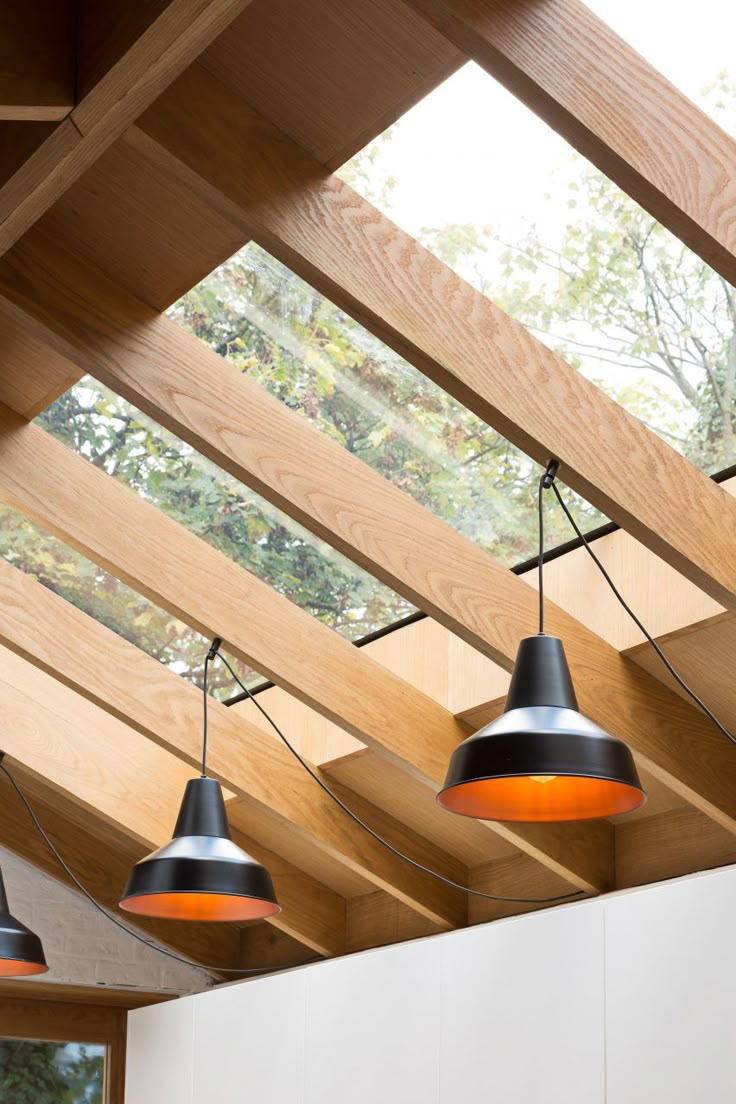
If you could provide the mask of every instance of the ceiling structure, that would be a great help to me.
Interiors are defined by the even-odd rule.
[[[282,403],[161,312],[252,239],[536,461],[559,457],[563,480],[622,527],[596,543],[614,576],[693,686],[733,726],[736,712],[724,689],[731,684],[736,598],[736,507],[728,484],[717,485],[332,174],[334,170],[470,57],[489,71],[730,282],[736,276],[733,174],[736,144],[575,0],[158,0],[77,5],[40,2],[4,5],[0,99],[0,499],[204,636],[221,635],[229,652],[274,681],[263,700],[306,755],[361,817],[417,860],[471,887],[506,895],[593,894],[736,861],[736,755],[633,634],[579,550],[549,565],[547,628],[564,639],[582,710],[632,747],[651,799],[642,811],[619,822],[548,825],[481,824],[452,817],[433,801],[455,744],[499,711],[519,639],[535,626],[535,589]],[[199,759],[201,703],[197,688],[12,565],[0,561],[0,698],[5,718],[3,748],[60,848],[104,904],[116,904],[130,863],[169,838],[183,786]],[[457,927],[524,909],[465,897],[408,867],[345,819],[265,728],[251,706],[211,705],[211,771],[226,787],[236,841],[271,869],[283,913],[242,928],[136,920],[143,931],[213,967],[256,967],[323,957]],[[429,615],[359,649],[33,422],[36,415],[88,373]],[[13,803],[0,807],[0,843],[50,873],[54,866]]]

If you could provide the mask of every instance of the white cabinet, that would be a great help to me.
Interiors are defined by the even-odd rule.
[[[443,939],[442,974],[441,1104],[466,1104],[471,1100],[509,1104],[604,1104],[603,935],[602,907],[596,903],[517,919],[465,931]]]
[[[305,1004],[305,971],[297,971],[219,989],[196,997],[194,1036],[193,1104],[238,1104],[256,1101],[260,1104],[301,1104],[303,1093]]]
[[[725,1104],[736,1099],[736,943],[733,936],[736,913],[736,876],[733,869],[614,897],[606,905],[606,985],[608,1104],[651,1104],[655,1101],[670,1104]]]
[[[192,1059],[193,1047],[194,997],[164,1003],[133,1011],[128,1014],[125,1104],[192,1104]]]
[[[440,981],[439,958],[443,941],[431,940],[350,957],[310,969],[308,979],[305,1065],[306,1081],[305,1104],[438,1104],[440,1013],[439,989]]]

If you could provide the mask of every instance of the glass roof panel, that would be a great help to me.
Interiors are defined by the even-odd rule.
[[[255,243],[251,243],[188,293],[171,310],[171,316],[207,342],[222,355],[344,447],[509,567],[533,554],[536,535],[534,466],[523,454]],[[549,522],[550,542],[570,539],[563,520],[552,510]],[[585,521],[589,528],[603,519],[588,506]]]
[[[598,171],[571,150],[565,141],[479,67],[470,63],[447,80],[341,171],[344,178],[410,233],[709,474],[736,463],[736,299],[732,288]],[[729,100],[736,107],[736,89]]]
[[[36,420],[53,436],[131,488],[175,520],[350,640],[377,631],[413,612],[412,606],[329,546],[114,393],[88,377],[71,388]]]

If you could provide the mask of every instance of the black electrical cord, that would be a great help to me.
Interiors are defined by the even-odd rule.
[[[268,967],[248,969],[228,968],[199,963],[189,959],[148,940],[117,917],[97,901],[81,882],[67,864],[41,824],[29,800],[14,777],[0,757],[0,771],[5,775],[26,809],[34,825],[45,844],[60,866],[80,892],[98,911],[120,929],[144,945],[182,964],[214,974],[234,974],[239,976],[264,975],[294,968],[306,963],[302,962],[278,967]]]
[[[622,607],[643,634],[659,658],[676,682],[714,725],[731,743],[736,745],[736,738],[723,724],[703,701],[690,687],[674,667],[656,640],[643,624],[625,600],[578,525],[563,499],[554,478],[550,484],[563,511],[573,529]]]
[[[583,891],[577,891],[567,894],[545,898],[527,898],[509,897],[491,894],[476,890],[456,882],[416,861],[393,845],[362,820],[323,780],[292,744],[266,710],[233,669],[226,657],[221,653],[217,654],[233,678],[271,726],[287,748],[304,769],[330,799],[336,803],[348,817],[386,849],[412,867],[452,888],[469,895],[498,902],[529,904],[551,904],[580,896]]]
[[[538,635],[544,635],[544,558],[545,554],[544,539],[544,508],[543,504],[544,490],[554,485],[554,481],[559,467],[559,462],[553,459],[549,461],[547,466],[540,478],[538,486],[538,554],[537,559],[538,581]]]

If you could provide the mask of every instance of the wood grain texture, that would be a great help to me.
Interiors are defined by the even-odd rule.
[[[117,59],[50,136],[0,189],[0,252],[9,248],[94,162],[177,75],[183,71],[246,6],[251,0],[170,0],[121,57]]]
[[[38,475],[47,486],[30,491],[30,484],[10,490],[13,479],[2,479],[6,495],[43,523],[148,596],[208,635],[221,633],[235,654],[256,654],[255,666],[323,715],[435,786],[442,783],[449,757],[463,731],[448,711],[406,684],[265,585],[100,472],[53,441],[35,426],[24,426],[7,412],[2,450],[6,477],[15,462],[22,483]],[[547,860],[577,884],[600,887],[589,871],[599,869],[596,855],[591,867],[575,868],[582,856],[578,840],[572,850],[575,862],[568,861],[564,827],[550,831],[551,851]],[[541,860],[544,855],[544,835],[535,828],[520,826],[502,829]],[[110,512],[104,522],[102,505],[93,515],[80,513],[75,503],[101,498]],[[25,447],[50,450],[46,462],[30,461]],[[119,540],[120,518],[132,510],[128,540]],[[206,577],[212,581],[205,595],[196,581]],[[449,902],[451,918],[457,919],[457,903]],[[70,479],[61,472],[69,466],[76,475]],[[319,658],[305,664],[305,653]],[[432,893],[445,892],[438,886]]]
[[[616,884],[620,889],[736,863],[736,841],[732,835],[694,809],[687,808],[665,812],[642,821],[622,822],[616,829]]]
[[[175,994],[168,992],[125,989],[118,989],[104,985],[85,986],[63,983],[41,982],[25,979],[3,978],[0,982],[0,999],[13,998],[36,1001],[45,1001],[91,1005],[99,1007],[129,1010],[169,1001],[175,998]]]
[[[250,817],[232,820],[252,837],[243,846],[276,872],[273,850],[310,869],[306,852],[318,850],[329,865],[338,864],[360,876],[361,880],[390,892],[444,926],[463,924],[463,899],[411,870],[345,818],[344,814],[325,798],[281,744],[249,722],[245,716],[212,701],[210,712],[209,767],[228,789],[248,801]],[[181,760],[179,767],[189,777],[201,756],[201,693],[166,668],[9,565],[0,563],[0,638],[9,647],[70,688]],[[337,954],[342,936],[337,931],[341,905],[325,887],[312,886],[313,892],[302,894],[301,936],[307,935],[307,909],[325,913],[310,931],[311,942],[322,954]],[[436,847],[429,856],[424,842],[377,809],[370,810],[370,822],[389,839],[428,860],[449,876],[462,878],[462,870]],[[275,885],[282,896],[287,873]],[[315,877],[322,875],[322,866],[310,865]],[[290,862],[288,878],[296,878],[296,866]],[[285,924],[294,922],[294,915],[284,918]]]
[[[425,16],[455,45],[479,63],[731,283],[736,283],[736,221],[733,216],[736,194],[733,166],[736,161],[736,143],[579,0],[412,0],[408,5]]]
[[[6,563],[0,563],[0,638],[4,644],[193,768],[198,767],[201,754],[201,692],[135,647]],[[213,701],[210,710],[209,766],[213,775],[248,804],[248,818],[237,821],[245,833],[320,878],[326,867],[338,865],[358,874],[362,891],[366,881],[426,909],[439,910],[442,900],[420,876],[415,876],[397,860],[347,820],[322,794],[280,743],[250,722],[244,714]],[[391,838],[391,823],[376,810],[372,823]],[[447,915],[463,919],[452,903]],[[308,855],[315,850],[322,856],[321,865]],[[325,915],[325,930],[334,926]],[[434,856],[441,867],[442,855]]]
[[[140,118],[135,133],[159,146],[160,158],[180,167],[180,186],[210,195],[211,202],[279,258],[541,464],[554,455],[562,462],[561,478],[725,606],[736,605],[736,561],[731,553],[736,539],[736,503],[670,447],[350,189],[195,65]],[[618,461],[623,448],[628,460],[624,470]],[[672,496],[678,500],[678,511],[669,509]]]
[[[126,133],[68,190],[40,220],[40,225],[70,254],[80,256],[150,306],[162,311],[243,246],[243,232],[199,197],[179,195],[172,204],[171,176],[129,141]]]
[[[12,442],[51,449],[53,454],[20,462],[27,475],[51,478],[45,491],[38,485],[25,504],[30,513],[61,535],[57,522],[66,530],[66,538],[152,597],[211,636],[214,622],[234,654],[256,653],[258,668],[274,675],[293,692],[364,739],[369,740],[419,775],[440,779],[461,731],[451,714],[365,656],[360,651],[165,516],[118,483],[47,436],[42,430],[16,419],[12,432],[3,435],[3,468],[10,473]],[[77,506],[102,498],[112,512],[96,500],[94,512]],[[81,481],[69,488],[69,463]],[[67,507],[77,503],[74,523]],[[422,731],[425,739],[417,745],[416,730]],[[205,577],[209,581],[206,590],[197,582]],[[63,501],[65,485],[69,493],[68,502]]]
[[[2,496],[125,581],[211,638],[215,625],[232,651],[365,742],[372,742],[428,778],[441,778],[449,755],[462,733],[460,727],[447,711],[367,657],[342,638],[87,461],[9,411],[2,411],[0,419]],[[418,726],[424,735],[421,743],[414,739]]]
[[[457,635],[508,670],[513,665],[518,642],[536,623],[536,599],[532,589],[410,498],[322,434],[174,324],[104,282],[92,271],[72,261],[43,235],[35,233],[8,255],[0,267],[0,292],[42,336],[125,397],[428,612]],[[731,818],[723,807],[736,764],[696,712],[629,667],[614,648],[550,604],[548,627],[566,641],[583,711],[623,738],[666,780],[676,764],[677,785],[694,788],[691,747],[672,748],[672,725],[684,724],[692,739],[703,737],[712,761],[706,785],[720,796],[712,815]],[[585,840],[568,827],[498,826],[494,830],[539,859],[554,838],[556,855],[564,856],[565,841],[586,869],[585,888],[612,884],[600,877],[613,869],[611,856],[600,859],[594,828],[589,828],[591,861],[585,865]]]
[[[194,775],[191,768],[39,669],[3,648],[0,669],[0,701],[14,721],[3,740],[4,751],[31,773],[47,781],[64,800],[74,802],[126,833],[132,843],[141,847],[143,854],[166,843],[170,838],[186,782]],[[321,886],[280,860],[273,879],[284,912],[269,920],[313,949],[316,943],[320,953],[340,953],[345,937],[339,930],[342,906],[333,896]],[[245,849],[269,862],[274,855],[251,840],[242,840]]]
[[[0,119],[22,121],[59,121],[73,109],[75,101],[75,5],[69,0],[6,0],[0,7]]]
[[[62,392],[79,379],[80,373],[77,367],[50,347],[33,336],[28,329],[16,324],[6,316],[0,317],[0,356],[3,367],[0,371],[0,401],[26,418],[31,419],[39,413]]]
[[[432,27],[397,0],[270,0],[253,3],[202,56],[203,66],[325,164],[338,167],[379,134],[462,63],[463,55]]]

